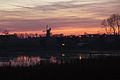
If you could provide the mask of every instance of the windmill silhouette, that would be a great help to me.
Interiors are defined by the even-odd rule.
[[[46,30],[42,31],[46,33],[46,37],[49,38],[51,37],[51,29],[49,25],[46,25],[45,29]]]

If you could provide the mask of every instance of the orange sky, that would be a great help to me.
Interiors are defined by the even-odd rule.
[[[8,30],[12,33],[15,32],[24,32],[39,33],[43,34],[43,32],[42,32],[45,28],[46,25],[50,25],[52,29],[52,33],[54,34],[58,34],[62,33],[67,35],[76,34],[83,34],[84,32],[91,33],[104,33],[104,29],[102,28],[101,21],[106,18],[110,16],[111,14],[120,13],[120,8],[119,10],[120,4],[120,0],[0,0],[0,32],[7,29]]]
[[[95,33],[93,34],[103,34],[104,33],[104,29],[102,28],[92,28],[88,29],[84,28],[78,28],[80,29],[76,28],[78,29],[68,28],[69,29],[64,28],[66,29],[60,29],[56,30],[58,29],[54,30],[51,31],[52,35],[57,34],[71,35],[80,35],[86,33],[91,34]],[[41,31],[20,31],[18,32],[11,32],[12,34],[15,33],[30,33],[35,34],[36,33],[41,34],[45,34],[45,32]]]

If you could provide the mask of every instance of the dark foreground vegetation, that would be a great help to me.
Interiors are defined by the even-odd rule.
[[[83,80],[87,79],[94,80],[92,79],[98,80],[98,79],[102,80],[106,79],[107,80],[111,79],[115,80],[120,78],[120,57],[101,57],[103,58],[91,59],[86,59],[80,60],[76,59],[71,61],[71,63],[56,64],[52,64],[48,63],[49,64],[44,64],[44,61],[42,64],[34,66],[28,67],[9,67],[11,66],[4,67],[0,67],[0,78],[3,80],[47,80],[70,80],[68,79],[77,80]]]
[[[76,36],[72,35],[74,36],[52,36],[48,38],[49,37],[36,37],[20,38],[16,37],[18,36],[12,35],[0,35],[0,54],[10,53],[17,52],[24,52],[26,53],[31,52],[42,53],[40,52],[46,53],[44,52],[48,53],[48,52],[53,51],[53,53],[59,53],[60,51],[67,52],[70,50],[74,51],[78,51],[79,52],[81,50],[120,50],[120,35],[111,35],[101,34],[103,35],[97,34],[85,34],[87,35]],[[45,51],[49,51],[47,52]]]

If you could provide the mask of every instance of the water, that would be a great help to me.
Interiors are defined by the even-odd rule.
[[[26,56],[20,56],[16,57],[0,57],[0,66],[27,66],[25,67],[34,65],[39,64],[39,63],[42,59],[38,56],[30,56],[32,57]]]
[[[119,50],[117,53],[112,52],[111,54],[111,51],[109,52],[110,51],[106,52],[106,51],[103,53],[99,53],[98,50],[96,54],[95,52],[97,51],[93,51],[89,53],[80,52],[82,53],[64,53],[63,55],[63,53],[60,55],[54,55],[50,54],[40,55],[27,55],[29,54],[25,55],[21,54],[22,55],[14,56],[11,55],[7,56],[1,56],[0,59],[0,67],[3,66],[16,66],[14,67],[18,66],[22,66],[26,67],[33,66],[39,64],[40,66],[41,62],[45,61],[43,62],[47,63],[50,63],[55,64],[62,63],[61,61],[65,62],[69,62],[71,60],[77,59],[81,61],[82,59],[97,58],[101,57],[114,56],[120,56]]]

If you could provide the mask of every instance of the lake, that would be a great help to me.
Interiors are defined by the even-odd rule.
[[[95,51],[91,50],[93,51],[89,50],[91,51],[82,51],[79,53],[69,53],[71,52],[67,53],[60,53],[62,54],[54,53],[31,53],[33,52],[29,53],[17,52],[12,54],[10,53],[9,55],[5,54],[4,56],[3,53],[0,57],[0,66],[23,66],[27,67],[29,66],[33,66],[37,64],[41,64],[41,62],[49,63],[60,64],[63,62],[66,63],[64,62],[70,63],[71,60],[77,59],[81,61],[82,59],[97,58],[101,57],[114,56],[120,56],[120,51],[112,51],[114,50],[108,51]]]

